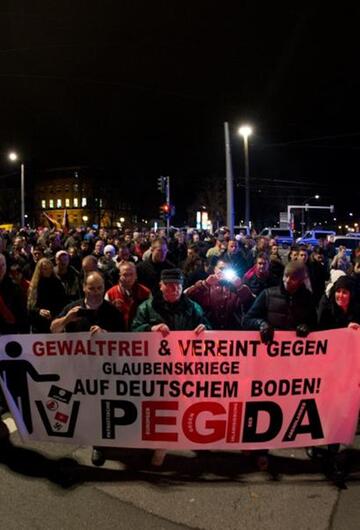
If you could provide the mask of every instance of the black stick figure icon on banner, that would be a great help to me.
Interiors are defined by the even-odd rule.
[[[25,427],[30,435],[33,431],[33,425],[31,411],[28,381],[28,375],[36,382],[57,382],[60,378],[58,374],[41,374],[34,368],[30,362],[23,359],[18,359],[22,353],[22,348],[21,344],[15,341],[10,341],[5,346],[5,353],[10,359],[0,361],[0,376],[2,380],[5,392],[9,395],[23,420]],[[74,402],[70,411],[67,409],[72,396],[72,392],[68,390],[52,384],[50,389],[46,403],[46,407],[49,411],[50,419],[49,418],[44,405],[42,401],[36,399],[35,403],[47,433],[50,436],[72,437],[74,432],[80,405],[79,401]],[[62,406],[62,410],[58,409]]]
[[[15,360],[0,360],[0,375],[4,385],[12,398],[22,417],[27,430],[30,435],[33,431],[28,383],[28,374],[35,382],[45,382],[57,381],[60,379],[58,374],[40,374],[32,365],[29,361],[17,359],[22,353],[22,345],[15,341],[11,341],[6,344],[5,348],[5,352],[9,358]]]

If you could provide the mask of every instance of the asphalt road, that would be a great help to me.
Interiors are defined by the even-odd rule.
[[[111,529],[165,529],[190,528],[215,530],[250,529],[310,529],[357,530],[360,526],[360,435],[356,439],[354,446],[345,450],[343,458],[348,472],[344,489],[339,488],[325,477],[321,463],[310,461],[302,450],[284,450],[272,452],[270,472],[259,472],[252,457],[239,453],[201,452],[168,453],[160,472],[148,467],[149,453],[126,450],[113,452],[102,468],[91,466],[91,448],[59,444],[32,443],[23,444],[15,430],[12,434],[13,447],[8,451],[2,451],[0,457],[0,502],[1,510],[0,529]]]

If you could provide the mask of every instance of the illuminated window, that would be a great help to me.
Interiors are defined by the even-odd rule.
[[[46,200],[41,200],[41,206],[42,208],[46,208]]]
[[[78,198],[74,198],[73,201],[73,205],[74,207],[78,207]]]
[[[82,197],[81,204],[82,207],[86,207],[87,203],[87,199],[86,197]]]
[[[70,200],[71,199],[67,198],[65,200],[65,207],[70,207]]]
[[[61,208],[62,206],[62,200],[61,199],[57,199],[57,203],[55,204],[57,204],[57,208]]]
[[[49,206],[50,208],[54,208],[54,201],[55,200],[51,199],[49,201]]]
[[[103,203],[102,199],[100,199],[99,202],[99,206],[102,207]]]

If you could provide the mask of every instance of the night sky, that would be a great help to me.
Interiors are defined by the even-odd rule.
[[[161,175],[171,175],[173,200],[177,208],[176,225],[185,221],[188,208],[197,201],[202,190],[217,183],[225,187],[225,170],[223,122],[228,121],[231,129],[236,199],[236,220],[240,219],[244,200],[243,152],[241,139],[236,134],[239,124],[246,121],[253,125],[256,134],[250,139],[250,165],[253,218],[270,222],[290,201],[301,200],[319,192],[323,204],[335,204],[337,218],[346,220],[345,213],[352,211],[359,216],[360,93],[358,24],[360,9],[340,7],[323,9],[320,4],[278,7],[272,3],[240,2],[114,1],[3,1],[0,8],[0,149],[1,153],[0,174],[5,175],[13,171],[5,159],[8,148],[15,148],[22,154],[27,170],[27,184],[43,169],[63,166],[82,165],[102,169],[110,181],[116,182],[145,216],[156,216],[161,199],[156,189],[156,178]]]

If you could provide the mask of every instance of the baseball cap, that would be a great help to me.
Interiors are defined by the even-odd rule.
[[[164,269],[161,273],[161,281],[165,283],[179,283],[183,284],[184,278],[182,271],[179,269]]]

